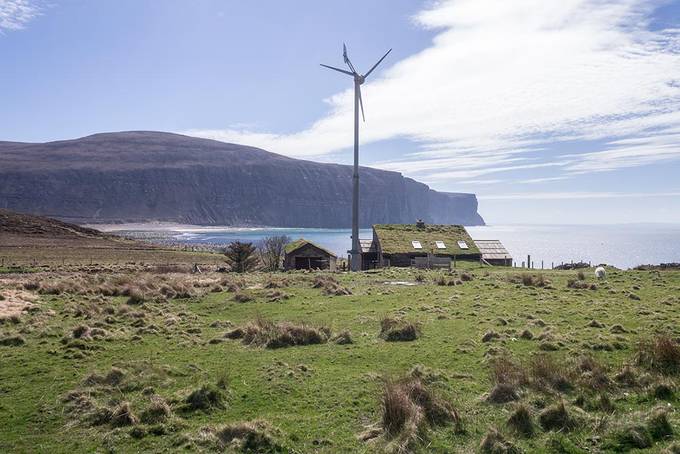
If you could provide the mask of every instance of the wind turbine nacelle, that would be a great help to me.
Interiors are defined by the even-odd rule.
[[[355,74],[354,76],[355,82],[361,85],[365,82],[366,79],[365,76],[363,76],[359,74]]]

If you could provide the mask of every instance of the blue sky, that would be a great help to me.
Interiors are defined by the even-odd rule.
[[[286,155],[328,162],[350,163],[352,142],[351,79],[318,67],[319,62],[340,66],[342,41],[347,43],[354,65],[365,70],[390,47],[395,50],[364,87],[367,122],[362,125],[362,164],[401,172],[439,190],[473,192],[479,195],[481,214],[491,223],[571,223],[680,222],[680,1],[618,0],[457,0],[428,1],[402,0],[341,1],[121,0],[0,0],[0,140],[45,141],[77,137],[104,131],[133,130],[172,131],[257,146]]]

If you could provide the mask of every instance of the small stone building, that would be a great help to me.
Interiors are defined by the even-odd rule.
[[[290,243],[285,247],[284,266],[285,270],[317,269],[335,271],[336,267],[337,258],[335,254],[305,239],[300,239]]]
[[[395,266],[399,267],[422,266],[426,267],[441,266],[450,266],[452,260],[480,260],[481,256],[480,252],[465,228],[459,225],[428,225],[420,221],[415,224],[381,224],[373,226],[373,242],[379,266]]]

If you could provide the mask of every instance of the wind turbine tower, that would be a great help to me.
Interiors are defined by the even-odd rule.
[[[353,177],[352,218],[352,249],[349,251],[351,259],[351,271],[361,271],[361,250],[359,240],[359,142],[359,109],[360,107],[363,120],[365,122],[364,108],[361,93],[361,85],[365,82],[367,78],[389,54],[392,49],[388,50],[366,74],[362,75],[356,71],[349,58],[346,47],[343,43],[343,58],[350,71],[323,64],[321,66],[328,68],[353,77],[354,83],[354,154]]]

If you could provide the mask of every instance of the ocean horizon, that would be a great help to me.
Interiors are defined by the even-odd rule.
[[[474,240],[493,239],[500,240],[512,255],[518,267],[530,256],[535,268],[549,268],[564,263],[584,261],[594,264],[605,264],[624,269],[631,268],[641,264],[680,262],[680,224],[650,223],[629,224],[514,224],[475,226],[466,227]],[[351,245],[350,229],[208,226],[165,223],[88,225],[103,231],[161,243],[174,243],[190,245],[225,245],[233,241],[246,241],[256,243],[269,236],[276,235],[286,235],[294,239],[303,238],[317,243],[344,258]],[[372,229],[360,229],[360,238],[372,238]]]

